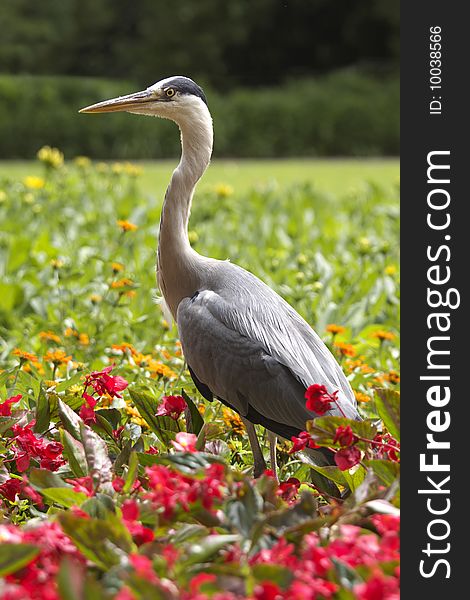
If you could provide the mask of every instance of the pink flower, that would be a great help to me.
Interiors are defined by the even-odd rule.
[[[347,425],[348,426],[341,426],[337,427],[333,443],[339,443],[342,447],[350,446],[356,442],[358,438],[354,434],[352,430],[351,426]]]
[[[197,452],[196,447],[197,437],[195,434],[183,432],[180,432],[175,435],[175,440],[172,440],[172,443],[176,450],[184,452]]]
[[[21,394],[17,395],[9,398],[2,403],[0,403],[0,416],[11,416],[11,405],[17,402],[22,398]]]
[[[173,396],[165,396],[162,398],[163,402],[159,407],[156,413],[156,416],[168,416],[175,420],[179,418],[182,412],[186,409],[187,405],[183,397],[176,395],[178,396],[171,395]]]
[[[343,471],[347,470],[351,468],[360,462],[361,458],[361,452],[357,446],[351,446],[337,451],[334,456],[335,462],[339,469]]]
[[[332,394],[329,393],[324,385],[314,384],[306,388],[305,397],[307,399],[306,406],[307,409],[311,410],[319,415],[324,415],[327,411],[331,409],[331,403],[336,403],[338,391],[336,391]]]

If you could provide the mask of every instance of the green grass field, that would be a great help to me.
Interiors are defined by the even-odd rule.
[[[200,183],[201,190],[219,183],[225,183],[233,187],[235,192],[242,194],[252,187],[269,185],[274,182],[281,188],[297,182],[308,182],[323,191],[339,194],[353,190],[367,182],[372,182],[386,189],[396,185],[399,180],[399,159],[390,159],[332,159],[268,160],[214,160]],[[177,163],[177,158],[164,161],[142,162],[135,163],[143,168],[140,187],[147,193],[162,197],[174,167]],[[38,175],[41,171],[41,165],[35,161],[0,161],[0,177],[5,176],[20,179],[28,175]]]

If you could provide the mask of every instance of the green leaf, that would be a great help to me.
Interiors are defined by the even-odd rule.
[[[16,366],[14,369],[6,370],[0,373],[0,388],[3,387],[11,376],[11,375],[15,373]]]
[[[150,393],[140,390],[130,389],[129,392],[133,402],[144,420],[146,421],[150,428],[165,445],[169,445],[170,441],[179,430],[177,423],[169,417],[155,416],[156,408],[156,400]]]
[[[128,470],[123,487],[122,491],[125,493],[129,493],[135,481],[138,473],[138,469],[139,463],[138,456],[136,452],[131,452],[128,463]]]
[[[366,466],[370,467],[379,478],[385,485],[389,486],[399,477],[400,473],[400,464],[398,463],[387,460],[380,460],[377,459],[373,460],[366,460],[365,462]]]
[[[342,486],[349,487],[343,473],[337,466],[324,466],[326,467],[314,466],[312,464],[311,468],[335,483]]]
[[[76,384],[79,384],[83,379],[83,374],[81,373],[77,373],[69,379],[67,379],[61,382],[55,387],[55,391],[58,393],[64,391],[68,389],[72,386]]]
[[[257,489],[246,478],[237,492],[237,499],[229,501],[226,513],[229,520],[236,531],[240,531],[245,538],[249,538],[253,527],[256,521],[260,518],[260,514],[262,510],[263,500]]]
[[[185,411],[186,419],[186,428],[189,433],[199,434],[204,424],[204,421],[197,407],[193,401],[186,392],[182,388],[181,393],[188,406],[188,411]]]
[[[48,470],[44,469],[32,468],[29,473],[29,480],[32,485],[36,488],[41,490],[45,488],[70,488],[71,486],[62,480],[60,476]]]
[[[39,433],[43,433],[49,428],[50,422],[50,408],[49,401],[44,390],[41,385],[37,399],[36,406],[36,411],[35,416],[36,422],[34,426],[34,432]]]
[[[280,565],[264,563],[266,564],[257,564],[252,567],[252,573],[256,580],[260,583],[267,581],[274,583],[283,589],[286,589],[291,583],[294,577],[294,573],[289,569]]]
[[[11,311],[18,305],[22,302],[23,296],[23,291],[20,285],[11,283],[6,283],[0,282],[0,311],[3,311],[7,313]]]
[[[59,594],[61,600],[84,600],[83,591],[85,574],[83,568],[78,564],[65,557],[61,562],[59,571],[57,577],[57,582]]]
[[[357,466],[359,467],[354,467],[352,473],[348,470],[342,471],[343,476],[346,482],[348,487],[354,492],[361,484],[364,480],[366,475],[366,471],[362,465]]]
[[[82,492],[77,492],[69,488],[61,487],[59,488],[44,488],[40,491],[48,500],[67,508],[74,506],[80,506],[89,497]]]
[[[394,390],[382,388],[377,388],[375,399],[377,410],[387,429],[394,438],[398,441],[400,440],[400,394]]]
[[[318,417],[307,422],[307,429],[318,444],[330,447],[340,447],[340,444],[333,442],[336,433],[336,429],[340,426],[350,426],[354,434],[362,438],[373,439],[378,431],[370,420],[356,421],[342,417],[332,416]]]
[[[112,464],[108,454],[108,450],[105,441],[89,427],[80,420],[80,436],[83,446],[89,474],[91,475],[95,483],[99,485],[110,482],[112,478]]]
[[[13,391],[16,394],[20,393],[24,396],[28,396],[37,397],[39,393],[40,387],[40,381],[31,376],[30,374],[22,370],[18,370],[16,377],[16,382]]]
[[[75,477],[81,477],[88,474],[88,468],[86,460],[85,453],[82,443],[77,440],[65,429],[61,429],[60,433],[61,437],[61,442],[64,447],[63,453],[68,462],[71,469]]]
[[[190,546],[186,563],[188,565],[207,562],[216,553],[223,548],[227,548],[234,543],[240,541],[240,535],[232,534],[223,535],[220,534],[216,535],[210,535]]]
[[[39,553],[40,549],[36,546],[28,544],[14,543],[3,543],[0,547],[0,577],[14,573],[30,563]]]
[[[70,511],[59,514],[59,520],[63,530],[69,536],[84,555],[101,569],[105,571],[127,559],[126,555],[135,550],[131,535],[121,520],[111,513],[107,513],[106,519],[91,518],[86,519],[73,515]]]
[[[64,427],[75,439],[80,440],[80,424],[84,424],[82,420],[69,406],[59,399],[58,402],[59,415],[62,423]]]

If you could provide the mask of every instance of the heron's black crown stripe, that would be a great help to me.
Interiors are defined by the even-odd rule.
[[[202,88],[189,78],[181,77],[175,77],[168,81],[166,85],[169,87],[172,87],[183,94],[191,94],[200,98],[207,106],[207,100]]]

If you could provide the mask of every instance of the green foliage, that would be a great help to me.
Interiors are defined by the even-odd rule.
[[[241,89],[223,94],[206,88],[210,109],[213,115],[216,136],[214,157],[267,157],[355,155],[367,156],[396,155],[399,151],[399,91],[397,77],[376,77],[350,70],[312,80],[288,81],[280,88]],[[141,85],[124,81],[61,77],[17,76],[2,75],[0,79],[0,158],[30,158],[46,143],[60,147],[68,157],[84,154],[98,158],[160,158],[179,154],[179,142],[173,123],[125,114],[93,115],[77,114],[80,108],[98,101],[139,90]],[[2,302],[13,302],[18,290],[12,286],[1,293]]]
[[[201,400],[185,368],[175,329],[165,322],[152,298],[156,227],[160,207],[143,198],[137,185],[137,169],[131,165],[100,166],[84,160],[45,169],[42,178],[19,181],[4,179],[0,185],[0,218],[5,225],[0,238],[0,267],[4,282],[18,285],[18,299],[0,311],[0,403],[4,404],[0,424],[0,509],[6,518],[1,533],[26,544],[5,544],[0,550],[0,570],[19,588],[24,580],[59,591],[60,599],[112,598],[124,585],[138,600],[190,598],[194,589],[210,598],[217,590],[235,590],[235,598],[252,598],[267,580],[289,597],[292,585],[309,577],[307,584],[330,585],[332,599],[353,598],[357,589],[379,573],[394,587],[398,552],[398,446],[386,435],[399,427],[398,377],[398,257],[395,242],[398,231],[397,195],[370,183],[342,196],[327,195],[301,182],[281,191],[274,185],[241,193],[220,186],[197,193],[190,225],[194,247],[203,254],[232,259],[256,273],[294,305],[316,328],[337,357],[359,396],[363,423],[336,417],[322,417],[307,426],[317,442],[338,451],[337,427],[351,427],[362,460],[351,468],[317,467],[316,475],[292,453],[290,441],[278,444],[280,486],[268,475],[252,480],[252,457],[240,419],[218,403]],[[94,393],[89,374],[109,365],[130,384],[120,395],[96,394],[95,422],[83,422],[84,391]],[[188,404],[183,417],[155,416],[163,396],[181,394]],[[36,426],[27,439],[31,463],[21,473],[17,461],[23,447],[17,436],[36,417]],[[373,557],[356,568],[360,542],[369,539]],[[175,451],[174,441],[188,433],[196,451]],[[61,453],[58,464],[41,460],[46,451]],[[344,531],[352,554],[346,558],[340,541]],[[332,493],[316,483],[321,477],[331,483]],[[23,395],[10,406],[2,403],[16,394]],[[78,596],[70,591],[66,578],[72,577]],[[377,432],[387,441],[374,441]]]

